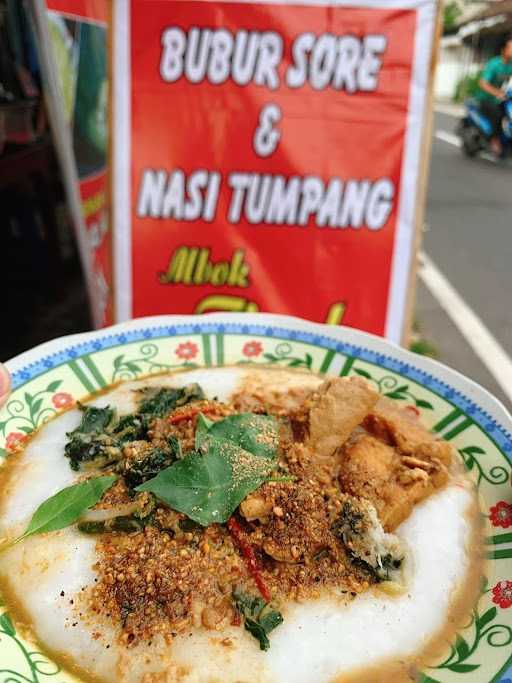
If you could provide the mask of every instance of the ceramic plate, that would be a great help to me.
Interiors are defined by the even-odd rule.
[[[453,444],[478,489],[486,523],[487,573],[470,622],[446,648],[445,656],[423,671],[422,683],[486,683],[492,681],[512,683],[512,494],[510,483],[512,448],[512,419],[503,406],[480,386],[438,363],[403,350],[379,338],[342,327],[320,325],[289,317],[261,314],[214,314],[207,316],[163,316],[136,320],[100,331],[57,339],[21,355],[7,363],[13,377],[13,394],[0,413],[0,459],[8,458],[10,450],[40,425],[73,402],[112,383],[153,373],[194,367],[245,364],[269,364],[281,367],[296,367],[333,375],[362,375],[385,396],[419,408],[424,423]],[[26,642],[4,606],[0,607],[0,683],[67,683],[78,680],[50,661],[34,643]]]

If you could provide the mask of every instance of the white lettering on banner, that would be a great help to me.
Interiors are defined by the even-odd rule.
[[[306,227],[312,218],[317,227],[368,229],[379,230],[384,227],[392,210],[395,193],[394,183],[387,178],[380,178],[374,181],[349,179],[344,182],[339,178],[332,178],[326,183],[318,176],[293,176],[287,179],[282,175],[234,172],[228,176],[227,184],[232,192],[227,212],[228,223],[237,224],[244,218],[250,224],[284,225]],[[222,178],[219,172],[198,169],[188,176],[179,168],[168,173],[164,170],[144,169],[140,186],[137,205],[137,217],[191,221],[199,219],[210,222],[215,218]]]
[[[221,174],[215,171],[211,172],[203,169],[196,170],[187,177],[180,168],[168,173],[162,170],[145,169],[142,176],[137,204],[137,215],[141,218],[171,218],[188,221],[200,219],[210,222],[215,218],[221,180]]]
[[[281,136],[280,131],[275,129],[274,125],[281,120],[282,115],[280,107],[274,104],[267,104],[261,110],[259,116],[259,122],[254,135],[253,144],[255,152],[261,157],[266,157],[274,152]]]
[[[188,81],[195,84],[200,83],[205,79],[215,85],[223,84],[231,77],[236,84],[242,86],[248,85],[252,81],[257,85],[274,90],[279,87],[280,82],[277,70],[283,55],[283,38],[274,31],[261,32],[240,30],[234,34],[226,29],[215,29],[192,27],[186,34],[180,27],[169,27],[163,31],[161,39],[162,51],[160,61],[160,75],[165,82],[172,83],[185,76]]]
[[[278,71],[283,55],[283,37],[275,31],[264,32],[241,30],[234,33],[224,28],[215,29],[192,27],[186,32],[179,27],[168,27],[162,33],[161,42],[160,75],[165,82],[172,83],[184,76],[190,83],[197,84],[205,80],[215,85],[224,84],[230,77],[238,86],[245,86],[252,82],[257,85],[274,91],[281,85]],[[292,62],[287,69],[285,78],[287,87],[297,89],[308,83],[316,90],[323,90],[330,87],[335,90],[344,90],[349,93],[375,91],[378,86],[378,78],[382,64],[382,58],[387,46],[387,39],[384,35],[370,34],[365,36],[324,34],[317,36],[311,32],[304,32],[296,37],[291,45]]]
[[[185,34],[180,28],[174,27],[166,30],[162,33],[161,43],[162,45],[162,52],[160,64],[160,73],[163,80],[167,82],[173,82],[179,79],[183,72],[183,57],[186,45],[186,39]]]
[[[286,85],[291,88],[300,88],[308,82],[316,90],[323,90],[328,87],[353,93],[357,91],[375,91],[378,85],[378,77],[382,64],[381,55],[385,52],[387,41],[384,35],[368,35],[362,38],[351,35],[336,36],[332,34],[323,34],[317,37],[310,31],[297,36],[292,45],[292,63],[288,68],[286,74]]]
[[[207,74],[209,82],[216,85],[223,83],[229,78],[231,66],[230,59],[233,49],[234,40],[232,34],[228,31],[224,29],[220,29],[213,32],[211,44],[211,56],[209,61]]]
[[[199,83],[204,77],[207,66],[212,32],[208,29],[201,30],[197,28],[192,28],[189,32],[188,48],[185,57],[184,67],[187,78],[191,83]],[[186,40],[184,36],[184,47]],[[203,39],[199,40],[202,34]]]
[[[161,214],[162,198],[164,193],[167,177],[166,172],[162,170],[158,171],[147,169],[143,172],[141,186],[138,199],[137,210],[138,217],[149,217],[158,218]]]
[[[276,175],[273,182],[268,203],[267,212],[267,219],[269,223],[282,224],[284,223],[289,224],[293,223],[299,199],[301,188],[301,179],[298,177],[292,177],[287,181],[285,177],[281,175]]]
[[[283,50],[283,40],[281,36],[274,32],[266,32],[262,34],[260,46],[260,58],[257,63],[255,72],[254,81],[256,85],[266,86],[272,90],[277,89],[280,82],[277,70],[282,58]]]
[[[368,202],[368,208],[366,214],[366,222],[369,228],[373,230],[379,230],[388,218],[392,208],[392,203],[395,191],[393,183],[388,178],[383,178],[378,181],[371,187]]]
[[[239,172],[228,175],[228,185],[232,191],[227,217],[230,223],[237,224],[243,217],[251,224],[262,223],[276,225],[306,226],[312,218],[316,226],[323,227],[327,225],[332,228],[359,228],[366,226],[371,230],[379,230],[384,227],[392,210],[395,191],[393,183],[385,177],[374,181],[349,179],[344,183],[338,178],[332,178],[327,184],[317,176],[293,177],[287,181],[282,175],[276,175]]]

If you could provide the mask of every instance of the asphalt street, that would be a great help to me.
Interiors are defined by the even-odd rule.
[[[423,249],[464,300],[508,354],[512,355],[512,167],[481,158],[467,159],[458,147],[446,140],[452,139],[457,118],[436,112]],[[493,376],[469,346],[466,340],[421,281],[418,288],[416,315],[423,335],[437,346],[442,361],[474,379],[492,392],[510,408],[510,403]]]

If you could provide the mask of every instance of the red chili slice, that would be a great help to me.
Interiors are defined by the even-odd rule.
[[[193,408],[176,413],[173,414],[168,417],[167,420],[170,424],[177,424],[183,421],[196,417],[199,413],[206,414],[214,414],[217,412],[217,408],[214,406],[209,407],[207,406],[200,408]]]
[[[261,571],[253,549],[244,537],[244,533],[240,525],[234,517],[231,517],[226,524],[232,537],[240,549],[248,567],[249,571],[261,594],[267,603],[271,601],[271,595],[261,575]]]

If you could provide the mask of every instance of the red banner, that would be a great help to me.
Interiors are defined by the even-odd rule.
[[[113,323],[112,297],[111,295],[112,277],[111,237],[109,229],[109,220],[107,208],[107,193],[108,187],[106,170],[84,178],[79,183],[82,208],[92,259],[95,304],[102,316],[101,325],[108,325]]]
[[[109,229],[107,159],[108,135],[108,52],[107,45],[111,4],[106,0],[47,0],[48,33],[52,58],[50,62],[55,71],[60,88],[54,104],[60,115],[52,121],[59,144],[69,144],[73,171],[63,163],[66,183],[75,186],[70,193],[70,205],[78,226],[78,241],[81,251],[96,327],[113,323],[111,234]],[[68,129],[64,135],[62,126]]]
[[[117,257],[123,271],[118,280],[119,317],[218,310],[279,312],[298,315],[317,321],[339,322],[399,340],[402,330],[415,231],[415,203],[426,92],[436,3],[428,0],[385,1],[326,4],[285,4],[164,0],[131,0],[130,5],[117,2],[115,25],[119,35],[114,56],[115,76],[120,88],[114,102],[116,139],[116,214],[119,220]]]

